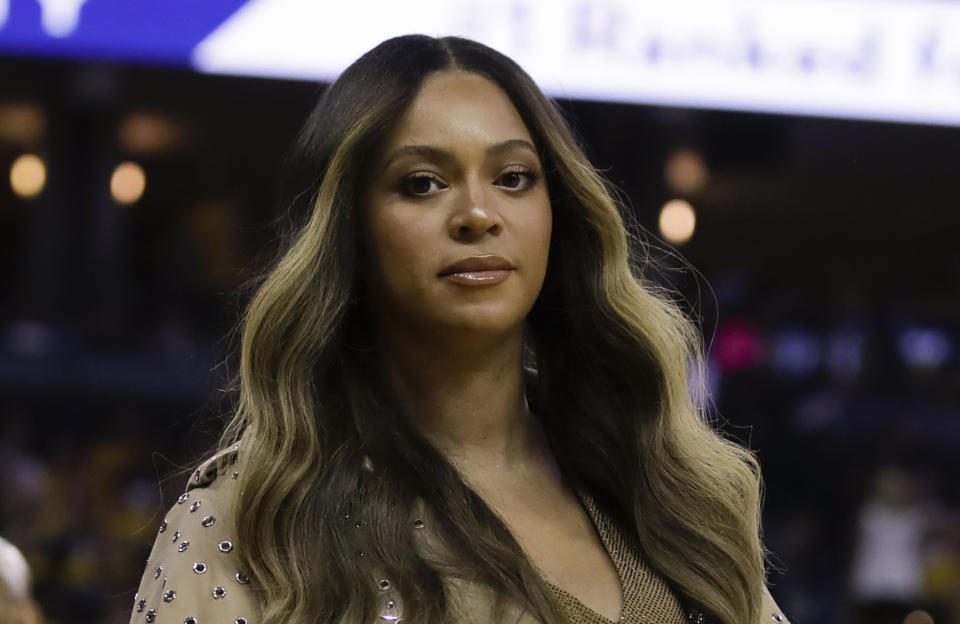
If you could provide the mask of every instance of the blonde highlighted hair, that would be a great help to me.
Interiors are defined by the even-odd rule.
[[[385,136],[413,101],[426,75],[452,69],[477,73],[502,87],[528,127],[544,166],[555,219],[545,286],[527,320],[533,368],[527,391],[570,485],[587,492],[639,543],[646,558],[685,602],[724,624],[758,622],[765,568],[759,532],[761,485],[754,455],[715,432],[705,414],[702,337],[667,292],[645,277],[649,262],[642,244],[631,240],[619,207],[556,107],[514,61],[472,40],[413,35],[387,40],[360,58],[325,90],[304,128],[286,168],[285,203],[302,224],[295,230],[288,248],[262,281],[243,318],[238,407],[220,442],[225,449],[242,438],[240,491],[235,510],[241,554],[261,595],[264,623],[324,621],[361,624],[376,617],[377,592],[370,571],[375,564],[403,599],[405,619],[423,624],[450,622],[452,605],[445,578],[461,576],[483,584],[504,602],[521,607],[543,622],[563,621],[549,592],[506,526],[416,429],[383,382],[370,374],[373,359],[357,266],[362,191],[371,177],[367,168]],[[408,515],[419,500],[437,517],[433,528],[456,555],[441,565],[417,554]],[[366,526],[361,545],[353,522]]]

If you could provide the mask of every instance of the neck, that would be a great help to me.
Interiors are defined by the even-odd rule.
[[[494,339],[466,345],[447,340],[439,341],[424,340],[422,336],[386,331],[379,332],[382,372],[422,434],[456,465],[508,467],[521,462],[528,456],[534,443],[533,420],[526,405],[522,370],[523,328]]]

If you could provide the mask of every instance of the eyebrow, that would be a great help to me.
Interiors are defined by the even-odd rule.
[[[392,163],[401,158],[409,156],[419,156],[430,159],[446,161],[453,161],[457,159],[451,151],[431,145],[404,145],[393,151],[386,159],[380,171],[385,171]],[[486,149],[486,156],[496,156],[515,149],[525,149],[537,156],[537,150],[531,142],[524,139],[510,139],[493,144]]]

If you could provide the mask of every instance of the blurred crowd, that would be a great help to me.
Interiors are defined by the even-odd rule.
[[[0,624],[56,623],[122,623],[129,619],[135,591],[157,528],[167,505],[175,499],[185,482],[180,469],[188,460],[187,439],[200,440],[189,425],[171,427],[171,414],[161,414],[145,405],[140,409],[127,406],[73,412],[69,403],[56,408],[58,413],[6,406],[2,410],[0,462],[0,534],[23,553],[31,571],[29,582],[17,571],[11,576],[7,564],[0,565],[0,576],[7,585],[21,585],[17,592],[0,587]],[[27,605],[31,594],[43,615],[15,615],[11,605]],[[162,421],[168,426],[149,426]]]

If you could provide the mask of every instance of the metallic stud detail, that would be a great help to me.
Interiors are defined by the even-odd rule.
[[[358,558],[362,558],[365,556],[363,551],[359,551],[357,552],[357,556]]]
[[[355,522],[355,526],[357,529],[361,529],[362,527],[362,522],[358,520],[358,521]]]
[[[184,493],[180,495],[177,501],[177,504],[183,504],[189,497],[189,493],[185,492]]]
[[[384,607],[379,616],[380,620],[391,622],[396,622],[401,620],[401,616],[397,607],[397,603],[393,600],[388,600],[384,603]]]
[[[221,586],[217,586],[213,588],[212,593],[213,598],[217,600],[221,599],[225,597],[227,592],[225,588]]]
[[[156,617],[156,609],[149,609],[145,615],[145,620],[148,624],[152,624]]]
[[[182,553],[183,552],[187,550],[190,544],[191,543],[187,540],[182,542],[178,545],[177,551]]]
[[[390,589],[391,585],[389,580],[385,579],[383,579],[378,582],[378,587],[381,591],[385,591]]]
[[[198,510],[201,504],[201,501],[197,500],[190,505],[189,510],[192,513]]]
[[[413,525],[415,529],[420,529],[424,528],[425,524],[423,520],[422,519],[418,519],[414,521]]]
[[[174,542],[178,541],[181,535],[180,530],[176,530],[172,536],[171,541]]]
[[[137,603],[136,608],[136,612],[138,613],[142,612],[146,605],[146,600],[142,599]]]
[[[195,482],[199,482],[201,475],[201,470],[199,469],[198,468],[195,472],[194,478]]]
[[[207,565],[202,561],[198,561],[193,563],[192,570],[197,574],[204,574],[207,570]]]
[[[176,599],[176,592],[173,590],[167,590],[163,595],[163,601],[169,603]]]
[[[189,616],[184,620],[184,624],[197,624],[197,620],[194,616]]]
[[[212,516],[207,516],[202,519],[201,524],[204,527],[208,527],[212,526],[215,522],[216,521],[214,517]]]
[[[240,584],[245,584],[249,583],[249,579],[242,571],[237,571],[235,575],[236,581]]]
[[[159,579],[160,575],[162,574],[163,568],[162,566],[158,566],[155,571],[154,574],[154,578],[155,580]]]
[[[231,476],[232,479],[237,479],[239,474],[239,472],[238,471],[234,471]]]
[[[226,553],[230,552],[233,548],[232,542],[228,540],[224,540],[218,544],[218,548],[221,552]]]
[[[236,618],[235,623],[236,624],[248,624],[247,619],[243,617],[238,617],[240,618]]]
[[[775,613],[772,615],[772,619],[777,622],[782,622],[783,618],[781,614],[779,613]]]
[[[163,533],[166,529],[168,525],[167,521],[165,520],[160,524],[158,533]]]

